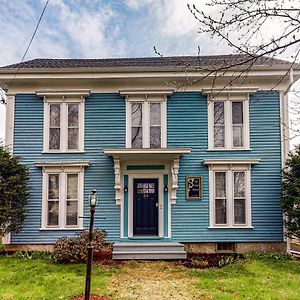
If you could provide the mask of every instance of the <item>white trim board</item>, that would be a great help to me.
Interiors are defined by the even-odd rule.
[[[132,174],[128,174],[128,237],[134,237],[133,232],[133,179],[153,178],[158,179],[159,190],[158,193],[158,207],[159,205],[158,214],[158,237],[163,237],[164,233],[164,222],[163,218],[164,204],[164,187],[163,174],[151,173],[153,174],[134,173],[130,173]]]

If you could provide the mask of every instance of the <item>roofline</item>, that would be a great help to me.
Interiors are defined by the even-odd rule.
[[[64,68],[10,68],[0,67],[0,74],[11,73],[15,73],[18,69],[18,74],[21,73],[71,73],[78,72],[82,73],[95,72],[105,72],[109,73],[116,72],[143,72],[147,71],[150,72],[158,71],[162,72],[175,71],[209,71],[213,71],[213,69],[209,69],[209,66],[189,67],[184,66],[168,67],[145,67],[141,66],[139,67],[86,67]],[[253,65],[249,70],[264,70],[268,69],[277,70],[284,70],[288,71],[293,63],[288,64],[284,64],[262,65]],[[241,70],[248,65],[242,65],[237,67],[229,67],[230,71]],[[216,68],[222,68],[222,65],[216,65]],[[300,70],[293,68],[294,71]],[[226,69],[226,66],[223,67]]]

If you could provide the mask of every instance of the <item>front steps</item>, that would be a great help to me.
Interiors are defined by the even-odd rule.
[[[151,260],[155,260],[166,259],[171,260],[182,259],[186,259],[187,257],[186,251],[184,249],[184,245],[176,242],[117,242],[119,243],[114,243],[113,247],[112,258],[116,260],[128,260],[132,259]]]

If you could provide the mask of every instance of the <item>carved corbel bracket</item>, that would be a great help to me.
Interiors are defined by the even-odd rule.
[[[114,185],[115,192],[115,196],[116,204],[119,205],[120,205],[121,201],[121,172],[120,161],[119,157],[114,157],[114,163],[115,181],[115,187]]]
[[[175,157],[173,160],[171,168],[172,179],[171,184],[171,204],[175,204],[177,199],[178,180],[179,166],[179,161],[180,161],[179,157]]]

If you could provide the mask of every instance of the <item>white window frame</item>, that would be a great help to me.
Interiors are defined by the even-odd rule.
[[[216,96],[212,95],[208,95],[208,151],[217,151],[240,150],[250,150],[249,114],[249,94],[229,94],[225,95],[221,94]],[[225,147],[214,147],[214,102],[224,102],[224,109],[225,143]],[[232,111],[232,102],[243,102],[243,146],[239,147],[233,146],[233,134]]]
[[[167,99],[166,95],[155,95],[151,96],[147,95],[127,95],[126,98],[126,148],[132,148],[131,141],[131,136],[132,118],[131,113],[132,103],[142,103],[142,148],[150,148],[150,103],[160,103],[161,105],[161,148],[167,148]]]
[[[43,152],[52,153],[65,153],[63,152],[73,153],[84,152],[84,106],[85,102],[84,98],[68,98],[64,99],[60,98],[50,98],[44,97],[44,131],[43,148]],[[68,104],[79,104],[78,120],[79,124],[78,149],[68,149]],[[50,110],[50,104],[60,104],[60,149],[49,149]]]
[[[84,199],[84,167],[74,167],[68,166],[69,167],[60,166],[54,167],[43,167],[43,175],[42,198],[42,207],[41,226],[40,230],[79,230],[83,229],[83,219],[79,217],[83,217]],[[67,174],[78,174],[78,222],[77,226],[71,225],[66,225],[66,213],[67,191]],[[48,201],[48,191],[49,175],[52,174],[59,174],[59,222],[58,226],[51,226],[47,225]]]
[[[209,228],[252,228],[251,199],[251,165],[243,164],[237,165],[223,164],[219,164],[215,165],[209,165],[209,191],[210,213],[210,224]],[[245,172],[245,212],[246,224],[234,224],[234,181],[233,176],[234,172],[238,172],[241,171]],[[226,206],[227,220],[227,224],[216,224],[215,219],[215,172],[226,172],[226,197],[227,201]]]

